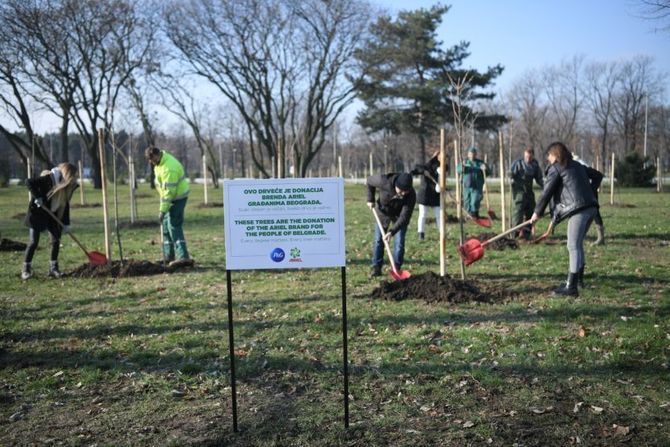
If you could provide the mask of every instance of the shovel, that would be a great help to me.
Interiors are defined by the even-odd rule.
[[[100,265],[104,265],[108,263],[108,260],[105,255],[99,252],[95,251],[88,252],[82,243],[70,232],[66,234],[68,234],[87,256],[91,265],[97,266]],[[61,220],[57,218],[55,214],[44,205],[39,207],[49,215],[63,228],[65,227]]]
[[[457,249],[466,266],[476,262],[484,256],[485,248],[486,246],[519,229],[531,223],[530,219],[492,238],[482,242],[476,239],[470,239],[458,247]]]
[[[555,225],[555,221],[552,219],[546,231],[540,236],[532,241],[532,243],[536,244],[544,240],[552,233],[554,225]]]
[[[389,245],[384,236],[386,234],[383,227],[375,208],[373,206],[372,210],[377,224],[379,228],[382,235],[382,240],[386,249],[389,259],[391,266],[391,270],[390,275],[396,280],[403,280],[408,279],[411,275],[410,271],[402,270],[397,270],[393,256],[392,252]]]

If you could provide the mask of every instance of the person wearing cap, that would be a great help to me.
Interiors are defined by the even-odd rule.
[[[366,181],[367,189],[367,204],[370,209],[376,208],[384,231],[384,235],[376,223],[373,244],[373,251],[371,277],[380,276],[383,261],[384,245],[383,237],[388,244],[393,237],[394,241],[393,254],[396,268],[400,269],[404,261],[405,239],[407,230],[416,201],[416,195],[412,182],[412,176],[408,173],[389,173],[369,176]]]
[[[484,161],[476,158],[478,152],[476,147],[470,147],[467,152],[468,157],[462,164],[458,164],[457,171],[461,175],[461,179],[463,187],[463,205],[470,218],[479,219],[479,208],[483,197],[484,173],[489,176],[491,173]]]
[[[544,185],[543,177],[541,169],[537,161],[534,157],[534,152],[532,148],[526,148],[523,153],[523,157],[518,159],[511,165],[510,172],[513,202],[514,208],[512,218],[512,226],[516,226],[529,219],[532,215],[536,205],[535,196],[533,190],[533,180],[542,188]],[[519,231],[519,236],[528,239],[530,239],[532,226],[528,225]]]
[[[192,266],[194,262],[189,255],[183,230],[184,212],[189,193],[189,183],[182,164],[171,154],[154,146],[145,149],[145,157],[154,170],[156,182],[156,189],[160,197],[159,213],[158,217],[164,239],[162,248],[165,261],[169,262],[170,267]]]

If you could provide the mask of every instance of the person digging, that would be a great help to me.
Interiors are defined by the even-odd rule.
[[[381,225],[375,225],[375,232],[373,246],[372,268],[370,274],[371,278],[381,276],[385,240],[388,244],[393,237],[394,241],[393,256],[396,270],[400,270],[404,260],[405,238],[407,230],[416,202],[416,194],[412,184],[412,176],[408,173],[389,173],[369,176],[366,181],[367,187],[367,206],[372,210],[377,212]],[[378,190],[379,196],[376,201],[375,196]]]
[[[490,170],[483,160],[476,158],[478,151],[476,147],[470,147],[467,152],[468,158],[457,166],[457,172],[462,175],[463,195],[464,206],[469,218],[476,221],[480,219],[479,213],[480,205],[483,197],[484,177],[485,172],[487,176],[491,174]]]
[[[590,174],[584,166],[573,160],[572,155],[565,145],[560,142],[554,142],[547,148],[547,160],[549,164],[543,190],[540,196],[530,221],[534,224],[540,217],[552,198],[555,204],[553,219],[557,224],[567,219],[567,246],[569,257],[569,270],[566,282],[554,290],[554,294],[565,296],[578,296],[578,286],[584,287],[585,256],[583,246],[584,237],[594,218],[599,205],[591,187]]]
[[[532,216],[536,203],[533,188],[533,181],[535,181],[542,189],[544,185],[542,172],[538,163],[534,156],[534,152],[532,148],[526,148],[523,153],[523,157],[516,160],[512,165],[510,169],[511,184],[514,208],[512,218],[512,226],[517,226],[522,222],[527,220]],[[520,230],[518,236],[527,240],[531,238],[531,226],[529,225]]]
[[[151,145],[145,151],[146,159],[153,168],[155,176],[155,186],[160,198],[159,213],[158,219],[161,226],[163,238],[162,248],[164,261],[168,263],[168,268],[192,266],[194,262],[189,255],[183,230],[184,212],[189,192],[189,183],[186,177],[183,166],[176,158],[167,152]]]

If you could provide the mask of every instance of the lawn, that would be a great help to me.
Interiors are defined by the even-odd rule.
[[[469,283],[506,290],[505,297],[488,303],[431,303],[421,300],[386,301],[372,298],[372,291],[391,277],[368,280],[373,224],[362,185],[345,185],[350,381],[350,428],[344,429],[342,397],[342,312],[340,269],[233,272],[239,432],[232,432],[228,347],[225,262],[221,189],[208,194],[219,206],[203,207],[203,186],[194,186],[186,212],[185,232],[197,267],[182,272],[129,278],[77,278],[47,279],[49,244],[45,234],[34,259],[35,278],[24,282],[19,279],[23,252],[0,251],[0,445],[351,446],[555,446],[670,445],[670,244],[669,195],[641,189],[618,191],[615,206],[609,205],[607,190],[602,196],[607,245],[587,248],[587,285],[578,298],[554,298],[550,292],[568,273],[564,223],[547,244],[520,244],[519,249],[487,250],[484,258],[466,269]],[[118,238],[126,259],[157,261],[160,257],[158,224],[154,224],[158,201],[147,185],[139,186],[139,217],[148,224],[129,228],[128,188],[119,188],[120,238],[112,237],[114,259],[119,259]],[[100,192],[86,189],[87,206],[72,209],[73,232],[89,249],[104,252],[102,214]],[[434,224],[429,225],[425,242],[417,238],[415,213],[408,236],[405,268],[416,274],[439,271],[438,235]],[[0,236],[27,243],[27,231],[19,217],[28,204],[25,187],[0,188]],[[62,271],[72,271],[86,262],[86,257],[69,238],[63,238],[60,261]],[[447,271],[453,277],[461,276],[455,248],[458,226],[449,224]],[[492,231],[466,224],[468,235]],[[500,214],[494,193],[491,206]],[[114,229],[114,209],[110,206],[111,224]]]

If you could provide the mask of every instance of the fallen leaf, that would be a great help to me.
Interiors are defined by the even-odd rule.
[[[584,403],[585,402],[577,402],[574,407],[573,409],[573,413],[578,413],[581,407]]]
[[[54,374],[53,373],[53,377],[58,377],[63,375],[65,373],[62,371],[63,370],[59,371]]]
[[[469,428],[474,426],[475,425],[474,422],[470,421],[466,421],[463,425],[464,428]]]
[[[579,337],[585,337],[587,334],[587,329],[582,325],[580,325],[579,328],[579,333],[578,331]]]
[[[630,433],[630,427],[628,426],[620,426],[616,424],[613,424],[614,432],[615,435],[620,436],[624,436]]]
[[[594,413],[599,414],[603,412],[604,410],[604,408],[592,405],[591,408],[591,409]]]

